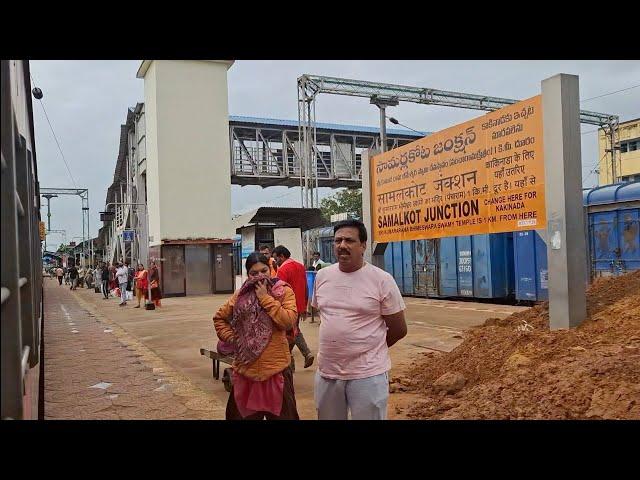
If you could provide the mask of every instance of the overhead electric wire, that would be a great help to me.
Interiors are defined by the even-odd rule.
[[[48,123],[59,151],[75,188],[78,188],[75,179],[72,174],[71,170],[67,162],[57,137],[51,123],[43,103],[42,99],[38,99],[43,110],[46,119]],[[31,74],[31,79],[34,87],[37,87],[36,82]]]
[[[584,184],[589,177],[597,171],[598,171],[599,174],[599,168],[601,163],[606,157],[606,152],[599,161],[594,164],[592,168],[588,174],[583,180],[582,184],[584,187]]]
[[[640,87],[640,83],[627,88],[607,93],[593,97],[588,98],[580,101],[582,103],[589,101],[606,96],[618,93]]]

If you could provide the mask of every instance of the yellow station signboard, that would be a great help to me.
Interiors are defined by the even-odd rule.
[[[385,242],[546,228],[544,188],[545,184],[542,129],[542,101],[539,95],[428,136],[371,158],[370,167],[373,241]]]

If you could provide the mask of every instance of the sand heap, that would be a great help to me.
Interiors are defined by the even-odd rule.
[[[503,319],[489,318],[484,325],[466,332],[464,342],[451,352],[442,354],[429,353],[413,364],[405,376],[393,379],[391,383],[421,395],[421,399],[409,408],[408,418],[426,419],[640,419],[640,270],[623,276],[597,279],[587,292],[588,318],[581,326],[570,330],[549,331],[548,302]]]

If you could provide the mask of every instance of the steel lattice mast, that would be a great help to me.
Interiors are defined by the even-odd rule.
[[[493,111],[515,103],[520,100],[449,91],[430,88],[409,86],[305,74],[298,78],[299,130],[303,153],[304,172],[303,197],[303,207],[317,207],[317,177],[314,173],[315,146],[313,142],[315,135],[315,98],[321,93],[362,97],[387,99],[429,105],[435,105],[489,111]],[[612,162],[615,170],[615,138],[620,116],[589,111],[580,110],[580,122],[605,128],[612,146]]]

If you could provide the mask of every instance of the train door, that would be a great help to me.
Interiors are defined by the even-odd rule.
[[[415,257],[414,268],[414,289],[415,295],[429,297],[438,296],[439,292],[438,286],[439,284],[438,249],[439,239],[430,239],[426,240],[414,240],[414,253]]]
[[[618,210],[618,233],[620,258],[624,265],[624,270],[628,271],[640,269],[640,209],[628,209],[626,210]]]

